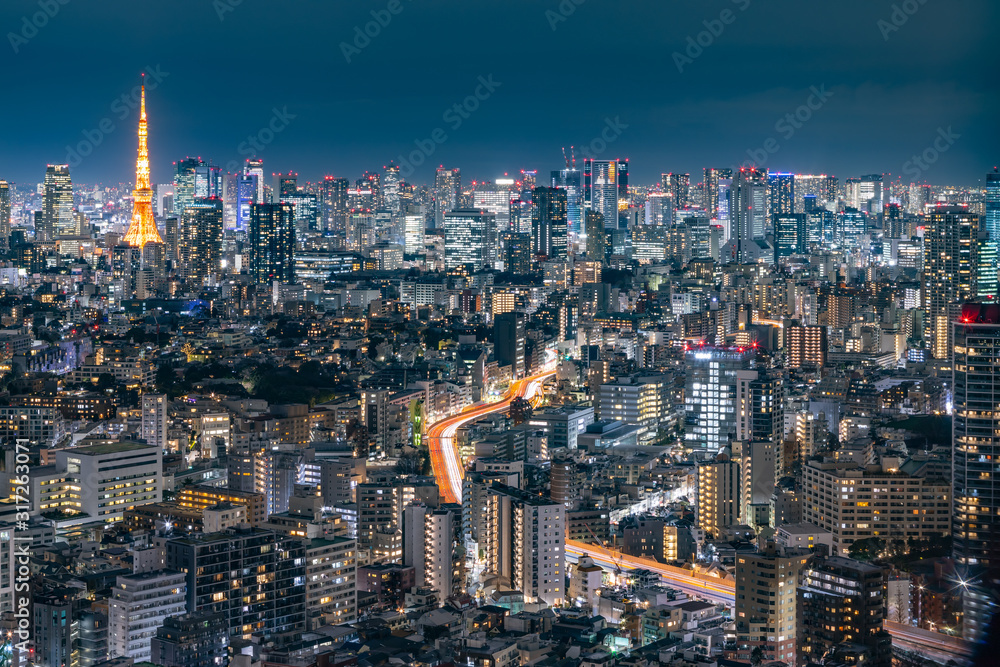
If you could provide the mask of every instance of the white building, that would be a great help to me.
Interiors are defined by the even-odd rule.
[[[109,657],[130,657],[136,662],[149,661],[151,657],[151,639],[167,617],[180,615],[187,612],[185,574],[166,570],[117,577],[117,584],[113,587],[109,603]]]
[[[79,511],[88,522],[121,520],[125,511],[136,506],[162,501],[162,452],[160,448],[133,441],[114,441],[81,448],[60,450],[56,452],[56,469],[62,477],[65,488],[64,497],[78,497],[78,502],[70,506],[63,502],[63,511]]]
[[[141,436],[148,444],[165,450],[167,445],[167,424],[168,402],[166,394],[144,394],[142,398],[142,409]]]

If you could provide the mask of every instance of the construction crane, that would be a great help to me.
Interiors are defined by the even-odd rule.
[[[584,524],[592,536],[598,543],[604,549],[611,555],[611,559],[616,568],[616,575],[620,576],[622,574],[623,570],[619,561],[615,556],[613,550],[606,546],[602,540],[594,533],[589,524]]]

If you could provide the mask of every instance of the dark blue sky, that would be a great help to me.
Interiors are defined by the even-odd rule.
[[[995,30],[1000,23],[1000,4],[988,0],[883,2],[879,0],[733,0],[621,2],[606,0],[510,0],[495,3],[448,0],[341,1],[187,0],[152,2],[113,0],[41,0],[59,8],[35,33],[23,21],[41,11],[39,1],[5,0],[0,5],[3,93],[0,177],[17,182],[40,182],[46,163],[72,161],[74,182],[116,182],[134,179],[136,113],[114,100],[128,94],[143,68],[158,69],[163,79],[148,94],[153,182],[170,182],[170,162],[191,154],[225,165],[243,159],[252,149],[243,142],[271,124],[275,109],[293,116],[258,153],[269,172],[295,170],[309,181],[327,173],[353,178],[412,151],[438,127],[445,136],[410,180],[426,183],[437,164],[462,167],[464,181],[533,167],[544,173],[562,165],[561,147],[590,145],[614,119],[628,127],[605,133],[615,138],[600,156],[630,158],[633,182],[652,182],[664,171],[690,172],[697,182],[704,166],[731,166],[767,154],[767,168],[848,176],[874,172],[909,173],[904,180],[975,184],[1000,158]],[[345,58],[341,45],[391,4],[398,11],[365,47]],[[444,114],[490,76],[500,85],[465,118]],[[778,123],[808,101],[812,86],[834,93],[800,124]],[[952,137],[927,169],[906,165],[950,127]],[[702,52],[679,68],[676,59],[701,32]],[[67,147],[101,138],[87,157],[67,157]]]

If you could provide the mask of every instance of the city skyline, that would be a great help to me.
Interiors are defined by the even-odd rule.
[[[409,182],[430,183],[439,164],[460,166],[469,175],[485,180],[525,168],[545,171],[563,166],[560,149],[574,145],[579,159],[592,147],[598,159],[630,158],[633,183],[654,182],[660,172],[700,173],[706,167],[729,167],[752,161],[771,170],[836,174],[886,173],[905,181],[974,185],[993,167],[1000,139],[988,113],[998,96],[989,84],[987,40],[977,39],[995,8],[983,3],[917,5],[916,11],[893,17],[893,8],[854,2],[804,14],[788,3],[751,4],[748,0],[694,8],[643,7],[632,15],[599,4],[509,5],[503,14],[442,3],[410,12],[404,3],[394,12],[376,5],[349,9],[311,5],[314,22],[260,10],[251,3],[181,4],[181,11],[145,9],[141,16],[116,12],[113,2],[106,21],[67,4],[39,28],[32,23],[34,4],[20,3],[5,7],[0,25],[8,26],[9,87],[21,102],[8,108],[9,121],[19,132],[8,138],[0,169],[8,182],[39,183],[44,165],[70,163],[75,182],[112,184],[132,178],[123,166],[134,147],[130,131],[138,104],[138,71],[147,71],[149,101],[158,121],[150,128],[153,182],[166,182],[171,163],[197,154],[225,169],[255,154],[278,171],[296,170],[308,181],[327,174],[358,174],[419,152],[423,163],[403,176]],[[59,88],[70,102],[39,104],[45,74],[57,61],[65,69]],[[79,48],[124,34],[143,33],[143,41],[126,38],[110,60],[102,49]],[[240,61],[229,54],[249,33],[260,39],[260,47]],[[761,62],[753,77],[735,76],[734,65],[749,53]],[[923,166],[911,161],[937,142],[937,159]],[[524,34],[512,56],[501,36]],[[588,46],[602,39],[610,45],[607,58]],[[295,18],[295,40],[279,29]],[[754,42],[763,29],[772,35],[767,45]],[[178,48],[178,39],[190,39],[197,49]],[[527,75],[533,62],[548,76]],[[606,80],[607,86],[591,92],[589,82]],[[963,31],[939,31],[942,25],[963,25]],[[406,57],[419,47],[425,58]]]

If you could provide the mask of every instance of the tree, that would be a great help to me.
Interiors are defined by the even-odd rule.
[[[750,654],[750,660],[752,665],[756,667],[762,663],[764,659],[764,652],[763,647],[758,645],[753,648]]]
[[[875,537],[856,541],[849,546],[849,556],[854,559],[865,562],[871,562],[880,557],[885,545],[883,540]]]

